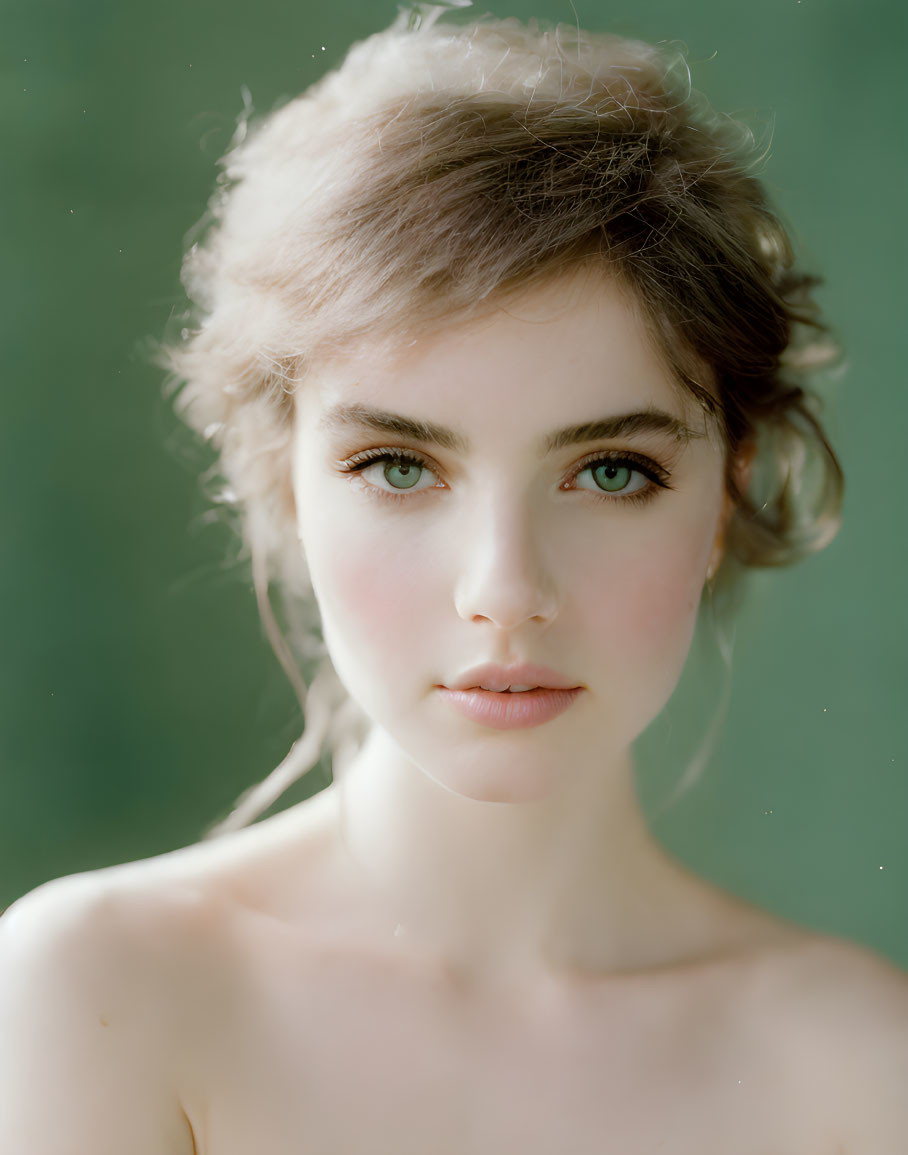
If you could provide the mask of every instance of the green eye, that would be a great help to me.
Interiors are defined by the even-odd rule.
[[[433,473],[426,461],[414,455],[394,450],[381,450],[367,452],[359,460],[353,459],[346,464],[345,472],[362,473],[369,469],[373,469],[380,474],[384,484],[367,483],[367,488],[371,495],[393,499],[399,495],[403,496],[416,487],[426,472]],[[425,487],[415,492],[423,492]]]
[[[660,489],[671,489],[668,472],[648,458],[625,453],[598,457],[589,462],[574,473],[571,480],[576,487],[577,478],[589,472],[593,477],[594,486],[581,485],[580,488],[614,505],[627,501],[643,502],[651,500]],[[369,495],[380,499],[403,500],[409,492],[425,492],[426,486],[419,490],[415,489],[425,472],[435,473],[426,460],[401,450],[381,449],[367,452],[344,463],[344,472],[359,474],[367,469],[380,467],[383,480],[390,488],[368,482],[366,488]]]
[[[395,488],[408,489],[413,487],[417,482],[423,467],[416,462],[408,461],[392,461],[385,466],[383,473],[386,480]],[[398,478],[391,476],[392,472],[396,473],[401,480],[402,484],[398,485]]]
[[[592,467],[592,471],[597,484],[604,490],[608,492],[619,492],[627,487],[634,471],[624,464],[618,462],[610,461]]]
[[[582,484],[580,488],[599,496],[612,495],[620,499],[637,497],[641,500],[646,496],[652,495],[657,487],[664,486],[665,482],[651,468],[633,458],[624,455],[618,456],[601,457],[588,463],[579,470],[575,476],[575,481],[586,473],[592,474],[594,486]]]

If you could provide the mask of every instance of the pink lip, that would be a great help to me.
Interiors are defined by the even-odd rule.
[[[534,664],[523,664],[507,666],[496,663],[484,663],[464,672],[453,681],[447,684],[447,688],[454,690],[467,690],[492,685],[507,686],[522,685],[546,689],[565,690],[578,688],[577,683],[546,667]]]
[[[437,687],[444,699],[468,718],[478,723],[495,729],[504,730],[533,727],[551,720],[566,711],[582,692],[582,688],[564,689],[539,689],[522,692],[497,692],[478,689],[454,690],[443,687]]]

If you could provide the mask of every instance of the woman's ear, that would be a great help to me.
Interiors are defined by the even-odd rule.
[[[757,445],[755,440],[751,440],[744,443],[738,451],[733,468],[733,472],[738,489],[742,494],[746,492],[749,486],[751,477],[753,460],[756,453]]]
[[[707,581],[711,581],[720,566],[724,553],[726,532],[729,520],[734,509],[733,497],[726,490],[719,522],[714,540],[706,575]],[[757,446],[755,441],[747,441],[740,448],[732,468],[733,477],[740,493],[745,493],[749,486],[752,470],[752,465]]]

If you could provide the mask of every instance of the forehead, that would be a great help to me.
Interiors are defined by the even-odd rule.
[[[632,414],[651,414],[649,422],[638,418],[636,425],[593,433],[592,437],[661,429],[678,441],[708,435],[702,410],[680,387],[651,340],[634,302],[612,277],[582,271],[501,299],[480,317],[436,327],[405,343],[365,338],[345,354],[315,365],[297,399],[310,427],[324,434],[358,425],[416,436],[464,454],[484,440],[526,441],[547,452],[572,442],[572,428]],[[392,415],[409,417],[414,428],[406,429]]]

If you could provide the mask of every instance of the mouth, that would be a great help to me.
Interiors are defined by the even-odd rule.
[[[509,694],[531,695],[541,693],[553,693],[562,692],[566,689],[570,691],[582,687],[551,687],[539,685],[535,686],[508,686],[504,687],[484,685],[473,685],[459,688],[446,686],[439,686],[438,688],[453,690],[457,692],[473,693],[475,692],[490,693],[502,695]]]
[[[582,695],[582,688],[558,689],[539,686],[522,690],[511,687],[499,690],[488,689],[480,685],[459,690],[453,690],[445,686],[438,687],[442,698],[453,708],[475,723],[485,727],[502,730],[510,730],[534,727],[554,719],[567,710]]]
[[[485,662],[465,671],[451,682],[439,688],[460,692],[474,693],[481,692],[499,694],[533,694],[580,688],[571,685],[569,680],[555,670],[539,664],[527,662],[505,665],[495,662]]]
[[[530,693],[541,689],[544,690],[548,687],[534,686],[510,686],[502,688],[491,686],[478,685],[464,688],[468,691],[479,690],[488,692],[501,693]]]

